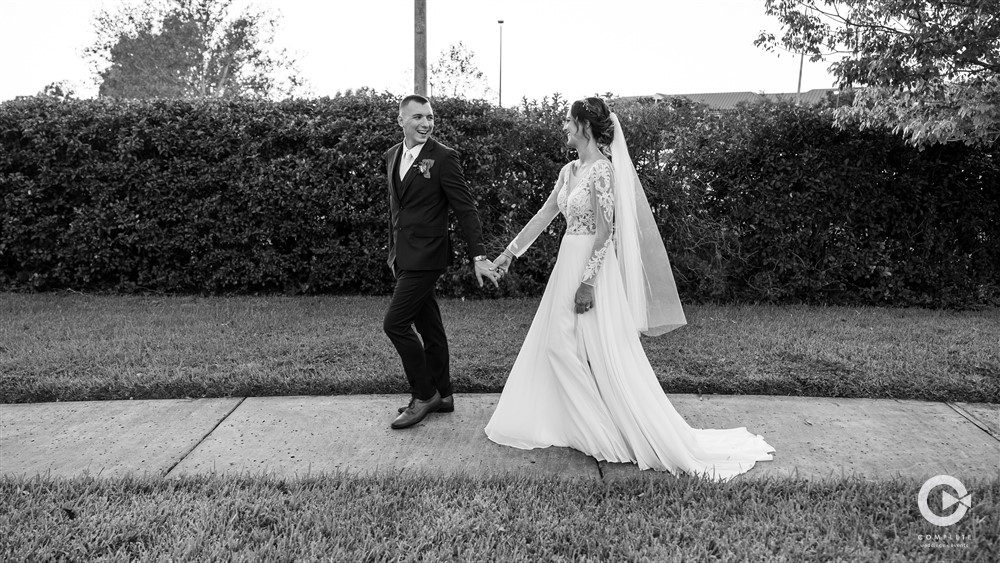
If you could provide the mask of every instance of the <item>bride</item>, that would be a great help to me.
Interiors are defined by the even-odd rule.
[[[664,246],[628,153],[620,123],[601,98],[587,98],[573,103],[563,125],[568,144],[580,157],[562,168],[549,199],[494,262],[501,275],[508,270],[514,258],[522,255],[561,211],[568,223],[554,267],[535,316],[485,433],[498,444],[524,449],[554,446],[571,447],[605,462],[635,462],[640,468],[680,472],[724,480],[751,469],[757,461],[772,460],[773,447],[744,428],[720,430],[691,428],[667,399],[641,346],[639,334],[659,335],[686,324]],[[601,150],[610,147],[610,161]]]

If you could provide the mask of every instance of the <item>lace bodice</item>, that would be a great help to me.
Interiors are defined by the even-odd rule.
[[[563,188],[558,191],[557,201],[559,209],[567,219],[567,234],[595,234],[597,227],[595,214],[597,211],[592,201],[595,189],[598,197],[598,203],[601,210],[613,218],[613,195],[611,191],[611,172],[610,167],[606,165],[606,161],[598,161],[577,175],[577,180],[574,184],[568,179],[568,174],[560,176],[567,177],[563,182]]]
[[[508,250],[516,256],[521,256],[560,211],[566,217],[567,225],[566,235],[595,235],[594,249],[583,276],[582,282],[592,284],[607,251],[613,242],[614,204],[613,174],[610,161],[601,159],[587,166],[581,166],[578,160],[563,166],[552,192],[543,206],[508,246]]]

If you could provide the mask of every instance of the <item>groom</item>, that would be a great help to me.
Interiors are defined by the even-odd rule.
[[[384,319],[384,330],[399,354],[411,389],[411,402],[390,425],[395,430],[416,425],[430,412],[452,412],[454,408],[449,370],[448,344],[434,290],[435,283],[448,266],[451,256],[448,228],[448,208],[452,209],[460,225],[474,263],[475,274],[481,287],[485,276],[497,285],[498,276],[485,254],[480,220],[456,151],[437,142],[430,137],[434,126],[434,115],[429,101],[422,96],[411,95],[401,99],[397,121],[405,138],[386,153],[387,174],[390,210],[388,264],[396,278],[394,293]]]

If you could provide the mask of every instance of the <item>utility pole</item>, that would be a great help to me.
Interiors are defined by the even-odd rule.
[[[804,60],[804,52],[800,54],[800,68],[798,81],[797,94],[801,94],[801,86],[803,70]]]
[[[414,93],[423,96],[427,96],[427,36],[426,13],[426,0],[414,0],[415,15],[414,20],[414,37],[415,41],[414,52],[415,56],[414,65]]]
[[[502,40],[502,32],[504,20],[498,20],[499,28],[499,79],[498,106],[502,107],[502,47],[503,43]]]

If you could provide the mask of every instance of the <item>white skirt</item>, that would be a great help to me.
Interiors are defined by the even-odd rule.
[[[604,462],[634,462],[641,468],[693,474],[724,480],[749,470],[758,461],[771,460],[774,449],[760,436],[749,433],[744,427],[724,430],[690,428],[666,397],[649,363],[632,320],[613,247],[609,248],[594,285],[594,308],[581,316],[574,312],[574,300],[594,244],[594,235],[565,235],[562,240],[558,258],[533,321],[511,371],[495,411],[484,432],[495,443],[527,450],[555,446],[574,448]]]

